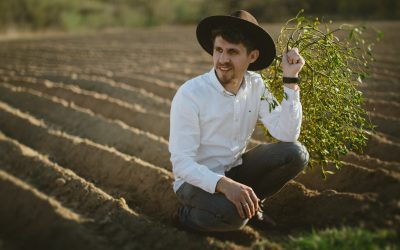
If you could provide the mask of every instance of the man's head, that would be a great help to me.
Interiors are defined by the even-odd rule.
[[[227,42],[234,44],[242,44],[246,49],[248,54],[257,49],[260,56],[248,66],[247,70],[259,70],[268,67],[272,62],[276,54],[274,42],[269,34],[259,26],[257,20],[249,13],[246,11],[240,10],[234,12],[229,16],[213,16],[205,18],[198,24],[196,32],[197,38],[200,44],[209,54],[214,55],[214,44],[217,37],[220,37]]]
[[[240,30],[233,27],[226,26],[220,27],[212,31],[213,49],[213,60],[214,66],[218,79],[223,85],[231,83],[240,83],[250,64],[257,60],[259,55],[259,50],[255,48],[254,42]]]

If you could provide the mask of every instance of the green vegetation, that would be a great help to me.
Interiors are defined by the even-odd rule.
[[[329,229],[318,231],[313,230],[311,233],[303,234],[295,237],[291,237],[282,243],[277,243],[266,240],[254,245],[253,249],[273,249],[278,250],[282,249],[305,250],[352,250],[356,249],[371,250],[378,250],[382,249],[389,250],[394,250],[399,249],[400,241],[398,236],[395,231],[387,230],[381,230],[371,231],[361,228],[354,228],[344,227],[339,229]]]
[[[110,27],[152,26],[162,24],[180,24],[195,23],[206,16],[216,14],[227,14],[237,9],[246,9],[255,15],[260,22],[282,21],[295,14],[298,10],[303,8],[309,13],[330,18],[361,19],[398,19],[400,15],[400,2],[395,0],[383,0],[379,1],[365,0],[331,0],[327,1],[305,0],[298,1],[288,0],[251,0],[245,1],[227,0],[108,0],[0,0],[0,30],[9,28],[38,30],[45,29],[80,30],[85,29],[100,29]]]
[[[332,163],[339,169],[341,164],[339,158],[351,151],[361,151],[367,140],[368,133],[373,128],[363,107],[362,93],[356,87],[367,75],[368,65],[372,60],[372,44],[367,43],[363,37],[366,26],[342,25],[331,30],[332,24],[322,23],[317,19],[303,17],[300,13],[294,18],[289,20],[282,28],[277,43],[277,50],[282,52],[291,47],[298,47],[300,54],[305,58],[306,63],[300,74],[301,80],[301,97],[303,108],[303,118],[302,129],[299,141],[303,142],[310,152],[310,166],[321,166],[323,176],[334,173],[323,168]],[[283,97],[282,73],[281,64],[282,57],[278,56],[270,67],[262,72],[266,85],[280,102]],[[264,97],[270,104],[270,110],[276,107],[277,103],[269,97]],[[383,36],[379,32],[378,39]]]

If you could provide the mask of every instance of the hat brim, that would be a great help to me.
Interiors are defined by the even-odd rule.
[[[196,34],[198,41],[205,51],[211,55],[213,54],[213,49],[212,30],[221,26],[230,25],[244,31],[246,35],[250,36],[256,47],[259,51],[259,56],[257,60],[249,65],[248,70],[255,71],[264,69],[268,67],[273,61],[276,55],[276,50],[274,42],[271,36],[263,29],[259,26],[250,22],[237,17],[229,16],[211,16],[204,19],[199,23],[197,27]]]

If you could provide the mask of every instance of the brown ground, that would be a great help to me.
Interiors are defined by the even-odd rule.
[[[9,40],[0,43],[0,249],[32,248],[67,249],[172,249],[243,248],[251,246],[254,242],[273,235],[278,237],[315,228],[345,225],[361,225],[371,228],[400,228],[400,46],[396,39],[400,22],[375,23],[385,34],[385,40],[376,47],[376,61],[372,68],[372,77],[360,88],[366,96],[366,106],[377,129],[371,136],[365,155],[351,153],[343,159],[345,165],[341,171],[324,181],[317,170],[303,174],[268,201],[267,211],[279,224],[275,230],[261,232],[248,227],[241,231],[227,234],[200,235],[185,232],[173,227],[170,217],[177,204],[171,185],[173,180],[167,147],[170,102],[176,90],[185,80],[209,70],[211,59],[198,46],[194,36],[194,27],[176,27],[85,35],[70,35],[31,39]],[[275,25],[270,27],[275,36],[279,26]],[[259,131],[253,137],[262,141]]]

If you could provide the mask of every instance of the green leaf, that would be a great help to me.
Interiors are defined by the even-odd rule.
[[[373,56],[373,44],[365,36],[367,27],[363,25],[353,26],[345,24],[339,25],[330,25],[321,21],[322,19],[305,16],[300,13],[284,25],[276,42],[277,50],[284,51],[287,46],[298,46],[301,50],[301,54],[307,62],[300,73],[302,80],[300,95],[303,109],[303,121],[299,140],[307,147],[310,154],[309,166],[321,166],[321,174],[325,179],[327,174],[334,174],[334,171],[323,170],[329,164],[333,164],[339,171],[340,167],[340,157],[351,151],[360,151],[366,144],[368,136],[366,131],[374,130],[363,104],[363,98],[362,93],[354,87],[356,82],[362,83],[368,75],[369,70],[368,65]],[[261,73],[267,87],[279,102],[287,97],[279,80],[283,75],[281,64],[281,56],[277,56],[271,66]],[[279,104],[274,100],[267,100],[270,112]],[[341,37],[342,31],[349,32],[347,37]],[[340,27],[331,31],[329,27]],[[378,32],[378,38],[384,35]],[[271,135],[267,135],[271,140]]]

